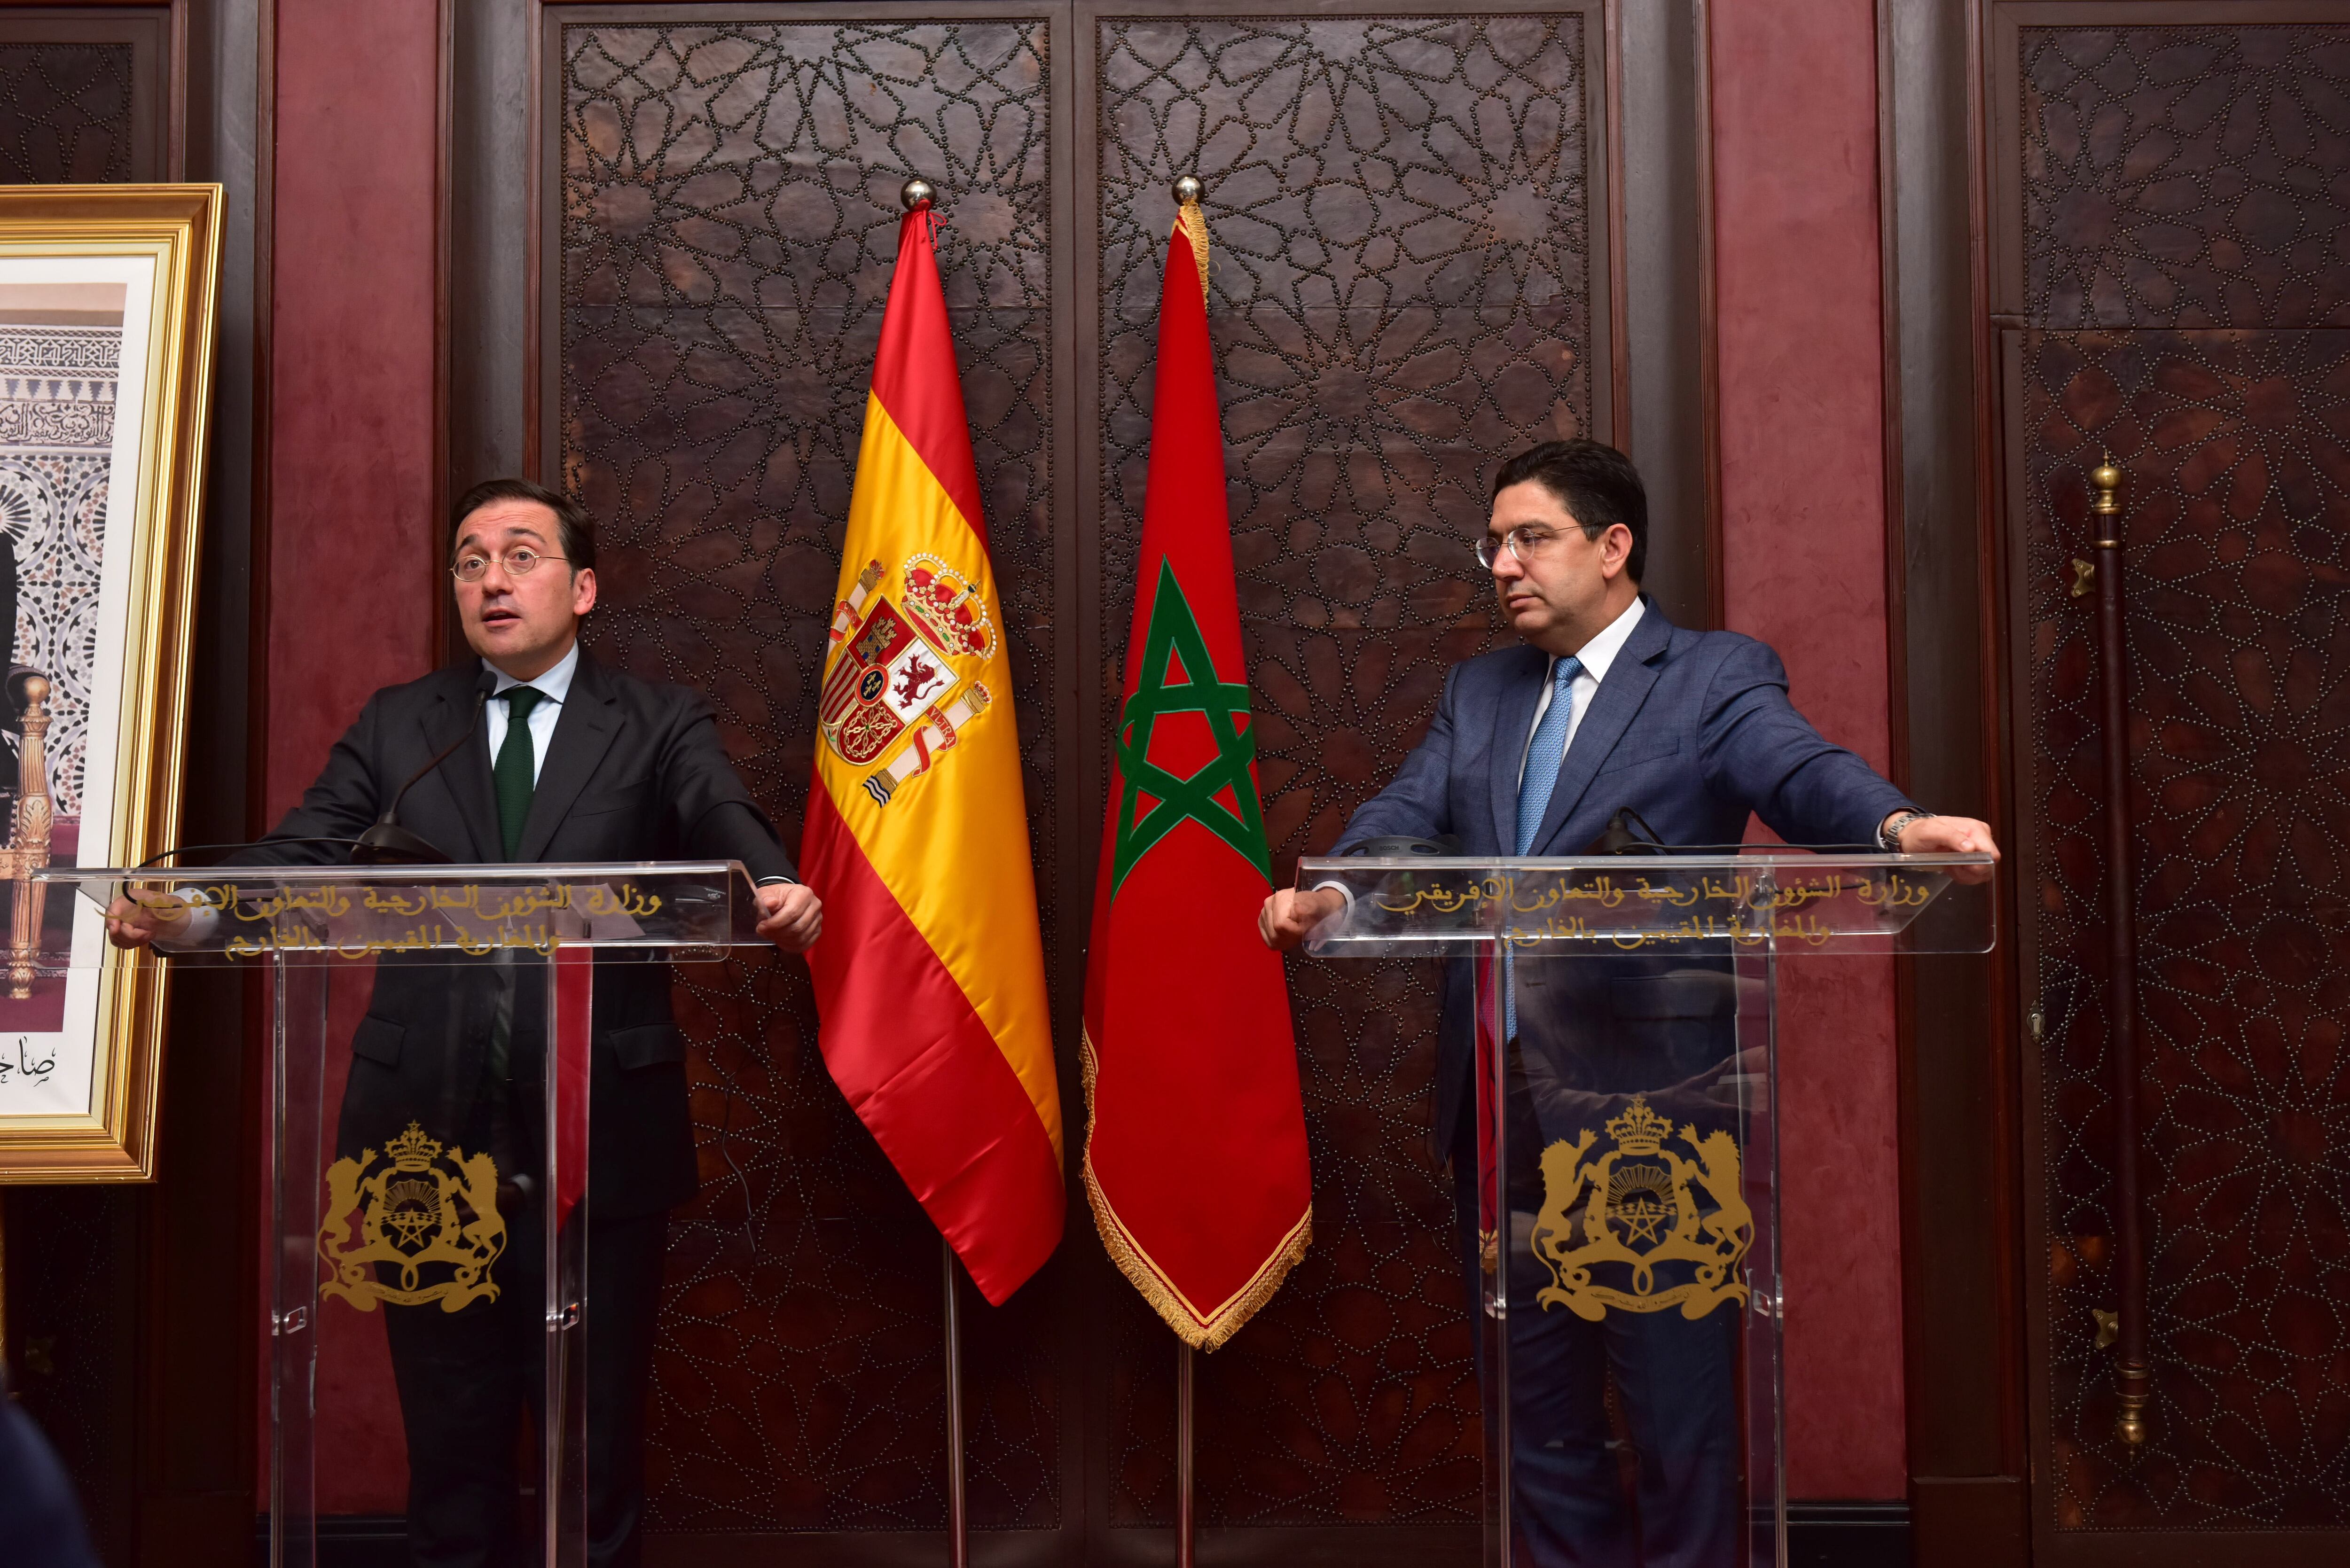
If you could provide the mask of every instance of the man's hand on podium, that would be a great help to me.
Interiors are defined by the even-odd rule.
[[[1260,933],[1266,945],[1279,951],[1297,948],[1315,927],[1344,908],[1345,896],[1332,887],[1310,889],[1278,888],[1263,902],[1259,920]]]
[[[754,889],[762,916],[755,929],[758,935],[773,942],[780,950],[792,953],[805,952],[820,937],[822,927],[822,905],[816,895],[806,886],[797,883],[772,883]]]
[[[136,949],[149,945],[158,936],[169,939],[186,927],[192,908],[175,894],[153,891],[139,900],[119,896],[109,905],[106,913],[106,929],[109,940],[119,948]]]
[[[1988,824],[1977,820],[1951,815],[1916,816],[1900,830],[1898,843],[1902,854],[1949,853],[1988,853],[1996,860],[2000,854]],[[1977,885],[1989,879],[1991,873],[1988,867],[1968,867],[1953,872],[1955,881]]]

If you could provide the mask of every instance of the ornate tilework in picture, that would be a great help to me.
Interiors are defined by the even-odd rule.
[[[51,793],[60,819],[79,816],[91,685],[96,667],[99,596],[121,338],[120,327],[9,325],[0,309],[0,530],[13,556],[13,575],[0,561],[0,586],[14,578],[13,662],[39,671],[50,680],[53,722],[47,745]]]

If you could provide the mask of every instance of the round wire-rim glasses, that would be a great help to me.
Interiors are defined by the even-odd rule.
[[[1498,542],[1489,534],[1482,535],[1471,545],[1472,552],[1480,566],[1488,571],[1492,570],[1504,549],[1523,565],[1544,554],[1563,537],[1562,532],[1547,527],[1521,526],[1508,531]],[[1596,539],[1605,529],[1596,529],[1577,524],[1577,527],[1588,540]]]
[[[469,555],[457,559],[450,568],[452,576],[461,582],[471,583],[482,580],[493,562],[502,566],[509,575],[517,577],[529,575],[543,561],[552,560],[564,561],[567,557],[520,548],[494,557],[479,555]]]

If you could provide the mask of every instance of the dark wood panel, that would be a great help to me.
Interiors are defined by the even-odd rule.
[[[604,593],[589,643],[639,674],[694,683],[712,697],[731,753],[791,841],[797,841],[833,583],[898,226],[898,186],[918,170],[943,192],[941,259],[1005,609],[1048,948],[1070,920],[1057,898],[1056,767],[1050,63],[1045,21],[639,23],[570,16],[550,24],[560,159],[556,248],[560,380],[552,394],[561,479],[600,519]],[[772,962],[681,977],[682,1019],[693,1038],[705,1188],[676,1223],[656,1366],[651,1521],[666,1531],[927,1529],[945,1524],[938,1241],[824,1071],[804,968]],[[1049,1272],[1001,1313],[974,1313],[970,1343],[972,1516],[983,1528],[1050,1528],[1059,1520],[1061,1371],[1050,1351],[1056,1295]]]
[[[1178,167],[1206,178],[1242,588],[1280,869],[1328,841],[1427,723],[1445,666],[1496,635],[1469,543],[1482,524],[1491,463],[1534,439],[1600,428],[1609,409],[1605,158],[1596,14],[1575,6],[1514,17],[1122,16],[1052,8],[1006,19],[966,5],[896,15],[833,7],[564,7],[546,23],[544,400],[550,465],[605,520],[607,597],[591,640],[628,664],[710,690],[738,761],[792,834],[804,796],[816,671],[903,176],[919,171],[941,188],[942,264],[1013,639],[1032,818],[1064,1044],[1073,1047],[1084,914],[1140,511],[1156,297]],[[802,977],[777,964],[687,976],[706,1186],[678,1228],[657,1379],[655,1521],[663,1551],[750,1552],[783,1532],[837,1561],[894,1561],[943,1522],[934,1237],[824,1076]],[[1201,1377],[1202,1517],[1211,1554],[1424,1562],[1470,1555],[1478,1479],[1475,1389],[1447,1198],[1427,1153],[1432,976],[1417,965],[1346,976],[1295,970],[1316,1173],[1317,1242],[1305,1268]],[[1171,1341],[1104,1263],[1081,1202],[1059,1258],[1005,1312],[972,1314],[973,1517],[1006,1560],[1156,1561],[1172,1512]]]
[[[1128,604],[1142,510],[1156,312],[1176,174],[1201,176],[1211,235],[1210,326],[1217,357],[1245,645],[1257,701],[1258,763],[1280,881],[1299,854],[1323,851],[1426,726],[1449,665],[1498,640],[1490,591],[1468,548],[1483,524],[1493,462],[1535,441],[1594,429],[1595,386],[1606,387],[1604,193],[1599,160],[1596,16],[1571,12],[1506,18],[1100,17],[1092,29],[1098,80],[1103,600]],[[1271,1305],[1202,1368],[1200,1386],[1201,1520],[1214,1524],[1471,1522],[1480,1476],[1471,1342],[1447,1198],[1428,1153],[1435,1012],[1431,966],[1332,967],[1298,960],[1290,966],[1315,1177],[1314,1249]],[[1113,1392],[1110,1521],[1118,1525],[1169,1522],[1173,1513],[1171,1357],[1164,1331],[1131,1299],[1123,1302]],[[1116,693],[1126,628],[1113,620],[1100,648],[1106,691]]]
[[[1999,5],[1991,57],[1997,309],[2053,328],[2255,327],[2350,326],[2350,277],[2340,248],[2350,229],[2350,26],[2327,0],[2166,3],[2157,0]]]
[[[2339,1165],[2350,1139],[2350,1088],[2339,1048],[2350,1005],[2337,863],[2350,854],[2350,800],[2340,789],[2350,622],[2343,614],[2350,528],[2350,331],[2017,333],[2011,440],[2020,535],[2015,593],[2026,831],[2019,842],[2029,993],[2045,1018],[2043,1038],[2029,1054],[2034,1258],[2035,1444],[2046,1479],[2042,1518],[2056,1531],[2274,1532],[2304,1562],[2350,1547],[2350,1489],[2341,1469],[2345,1406],[2328,1371],[2341,1349],[2340,1303],[2350,1297],[2350,1222]],[[2096,1348],[2095,1310],[2113,1307],[2110,1085],[2104,1053],[2101,868],[2092,637],[2064,565],[2088,536],[2085,474],[2108,450],[2126,472],[2131,785],[2144,1064],[2143,1111],[2155,1396],[2151,1440],[2135,1455],[2116,1441],[2110,1351]]]
[[[1979,254],[1981,212],[1971,130],[1980,107],[1979,8],[1929,0],[1879,0],[1879,200],[1885,248],[1889,594],[1897,720],[1895,769],[1913,796],[1936,807],[1990,820],[2003,844],[2012,840],[2000,721],[1994,488],[1987,482],[1989,384],[1979,348],[1987,301]],[[2025,1533],[2024,1369],[2017,1260],[2014,1046],[2019,1028],[2009,950],[1988,961],[1927,957],[1900,965],[1898,1000],[1905,1406],[1915,1558],[1923,1568],[2023,1560]]]
[[[2311,1371],[2336,1352],[2349,1242],[2334,1148],[2350,1124],[2350,1090],[2334,1064],[2348,956],[2330,945],[2327,882],[2350,807],[2334,790],[2332,698],[2350,628],[2335,628],[2350,473],[2341,443],[2350,390],[2350,332],[2304,329],[2350,326],[2339,251],[2350,221],[2350,33],[2337,6],[2262,0],[2244,5],[2034,4],[1992,8],[1988,63],[1995,290],[2005,324],[2002,414],[2023,993],[2035,1024],[2023,1058],[2035,1553],[2050,1563],[2219,1562],[2257,1531],[2264,1558],[2331,1562],[2350,1544],[2342,1403]],[[2096,1347],[2095,1309],[2112,1309],[2112,1085],[2104,1058],[2101,868],[2092,837],[2103,810],[2089,700],[2101,676],[2064,566],[2087,536],[2085,472],[2108,451],[2124,465],[2137,973],[2146,1054],[2140,1106],[2156,1387],[2152,1438],[2133,1453],[2115,1438],[2111,1351]]]
[[[119,1562],[130,1549],[136,1506],[136,1369],[141,1193],[123,1187],[13,1188],[5,1193],[8,1353],[12,1379],[26,1408],[48,1436],[77,1485],[99,1549]]]
[[[251,1554],[256,1375],[254,1094],[241,980],[184,975],[173,989],[155,1185],[12,1189],[6,1193],[8,1358],[18,1390],[66,1455],[107,1563],[243,1563]],[[0,8],[0,182],[45,183],[219,180],[227,189],[183,838],[234,841],[245,834],[246,664],[254,421],[255,140],[257,9],[253,0],[186,0],[182,5]]]
[[[100,183],[156,182],[169,178],[171,23],[167,8],[94,6],[0,9],[0,183]]]
[[[1602,9],[1613,70],[1606,77],[1607,227],[1616,232],[1607,264],[1612,285],[1593,308],[1610,307],[1613,411],[1606,436],[1639,463],[1649,501],[1650,540],[1644,587],[1678,626],[1714,628],[1722,621],[1712,222],[1709,26],[1707,0],[1626,0]]]

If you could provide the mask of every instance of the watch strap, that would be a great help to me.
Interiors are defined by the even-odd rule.
[[[1910,808],[1895,814],[1881,826],[1877,836],[1880,848],[1887,853],[1900,853],[1900,835],[1914,822],[1929,819],[1936,814],[1919,809]]]

